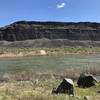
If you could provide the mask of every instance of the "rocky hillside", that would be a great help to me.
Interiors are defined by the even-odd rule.
[[[99,44],[100,38],[100,23],[81,22],[77,23],[69,22],[43,22],[25,21],[19,21],[4,27],[0,28],[0,46],[24,46],[41,47],[50,47],[73,46],[100,46],[100,42]]]

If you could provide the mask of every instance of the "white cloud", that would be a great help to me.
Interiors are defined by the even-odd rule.
[[[57,4],[57,7],[58,9],[63,8],[66,6],[66,3],[64,2],[60,4]]]

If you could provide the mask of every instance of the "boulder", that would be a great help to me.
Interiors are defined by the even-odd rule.
[[[39,53],[40,51],[40,55],[47,55],[46,51],[44,50],[40,50]]]
[[[60,84],[56,89],[53,89],[52,93],[57,93],[55,94],[61,93],[65,93],[69,95],[74,95],[74,84],[72,80],[67,78],[64,78],[62,82]]]
[[[82,73],[79,78],[77,82],[78,86],[84,88],[86,88],[96,85],[97,80],[93,75],[89,74],[84,74]]]

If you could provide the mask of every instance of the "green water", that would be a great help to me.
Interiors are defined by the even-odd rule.
[[[20,71],[31,70],[63,70],[69,68],[76,68],[76,67],[80,68],[84,68],[88,66],[89,67],[95,67],[95,68],[100,66],[100,54],[96,54],[94,55],[73,55],[57,56],[38,56],[30,57],[14,58],[0,58],[0,73],[16,72]]]

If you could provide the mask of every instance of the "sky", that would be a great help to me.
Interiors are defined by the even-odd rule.
[[[52,21],[69,22],[100,22],[100,0],[0,0],[0,26],[4,26],[12,23],[18,21],[26,20],[27,21]]]

